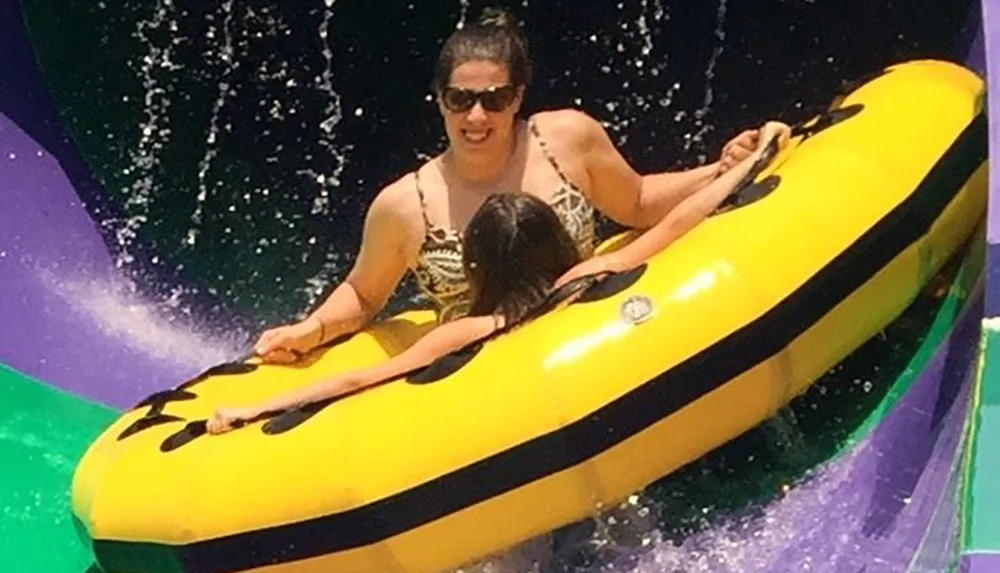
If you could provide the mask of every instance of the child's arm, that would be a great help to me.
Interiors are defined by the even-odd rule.
[[[639,237],[616,253],[621,265],[626,269],[635,267],[667,247],[707,218],[734,190],[736,186],[750,170],[763,153],[768,142],[775,136],[787,137],[787,125],[770,122],[761,129],[758,148],[744,160],[734,166],[697,192],[680,203],[655,225]]]
[[[428,365],[437,359],[491,333],[497,327],[493,315],[462,318],[435,328],[406,350],[380,364],[364,369],[345,373],[300,389],[293,390],[251,407],[218,409],[208,423],[208,432],[213,433],[222,433],[230,430],[235,422],[253,419],[266,412],[282,411],[357,391],[380,382],[394,378],[412,370]]]
[[[770,122],[761,129],[758,148],[751,155],[681,202],[661,220],[630,243],[617,251],[594,257],[577,265],[557,281],[557,287],[579,277],[604,272],[619,272],[636,267],[667,247],[707,218],[733,191],[735,187],[749,171],[773,137],[778,136],[780,144],[787,140],[789,129],[785,124]]]

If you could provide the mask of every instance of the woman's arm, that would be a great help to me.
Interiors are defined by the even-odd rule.
[[[547,127],[555,137],[567,142],[566,147],[573,150],[582,159],[590,181],[589,198],[600,211],[621,224],[640,229],[649,229],[683,201],[709,184],[723,171],[721,161],[687,170],[641,175],[634,170],[617,149],[600,123],[584,113],[573,110],[562,110],[548,113]],[[757,140],[757,130],[747,130],[730,140],[725,147],[725,154],[729,160],[745,158],[752,152]]]
[[[641,187],[635,208],[635,217],[640,224],[633,226],[639,229],[649,228],[683,201],[712,182],[719,172],[720,164],[716,162],[683,171],[658,173],[643,175],[641,181]]]
[[[730,168],[700,190],[684,200],[657,223],[630,243],[616,251],[594,257],[577,265],[557,280],[556,287],[580,277],[605,272],[620,272],[637,266],[667,247],[707,218],[733,191],[735,187],[750,170],[763,153],[767,142],[777,136],[781,145],[787,139],[789,130],[787,125],[771,121],[761,131],[758,148],[743,160]]]
[[[339,336],[355,332],[363,327],[381,310],[404,275],[407,266],[406,249],[407,230],[412,226],[409,216],[407,199],[413,199],[406,193],[412,189],[404,178],[388,186],[379,193],[369,208],[363,229],[361,246],[353,268],[346,278],[309,317],[297,323],[265,331],[255,345],[255,352],[267,362],[283,363],[292,362],[302,353]]]
[[[210,433],[226,432],[236,421],[253,419],[266,412],[282,411],[357,391],[381,382],[395,378],[407,372],[428,365],[435,360],[491,333],[497,324],[493,316],[464,317],[440,326],[424,336],[403,352],[375,366],[342,374],[306,387],[287,392],[259,404],[243,408],[219,408],[208,424]]]
[[[667,247],[707,218],[734,190],[736,186],[747,174],[764,152],[767,142],[777,136],[786,139],[788,134],[788,127],[783,124],[772,122],[762,128],[758,148],[744,159],[696,192],[682,201],[656,224],[633,241],[618,251],[608,254],[618,263],[614,266],[626,269],[635,267]]]
[[[408,219],[405,205],[408,193],[412,195],[412,185],[405,185],[405,179],[388,187],[375,198],[366,216],[360,248],[354,266],[344,281],[311,316],[318,319],[324,324],[326,331],[323,342],[344,334],[356,331],[366,325],[385,305],[406,272],[407,265],[406,248],[406,229],[412,226]]]

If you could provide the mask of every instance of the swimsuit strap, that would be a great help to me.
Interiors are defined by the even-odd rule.
[[[534,121],[535,120],[529,120],[529,128],[538,141],[545,157],[552,166],[560,178],[564,183],[576,187],[563,172],[554,156],[549,149],[544,139],[541,135]]]
[[[428,217],[426,200],[420,182],[419,169],[414,172],[416,190],[418,195],[421,206],[421,211],[425,226],[425,234],[430,232],[432,225]]]

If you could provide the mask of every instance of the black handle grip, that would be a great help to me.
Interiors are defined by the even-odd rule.
[[[524,322],[543,315],[549,312],[567,300],[576,295],[585,292],[611,273],[610,271],[603,271],[598,273],[578,277],[551,291],[545,300],[529,311],[526,315],[520,322]]]

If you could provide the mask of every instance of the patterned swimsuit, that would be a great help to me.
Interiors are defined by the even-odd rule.
[[[421,203],[426,231],[424,240],[419,252],[416,266],[413,270],[420,290],[433,301],[438,310],[438,319],[441,324],[467,315],[471,301],[468,281],[462,264],[462,234],[451,228],[432,224],[427,215],[426,200],[417,174],[416,187]],[[560,178],[561,183],[550,204],[577,245],[583,258],[589,258],[593,252],[595,238],[594,209],[575,183],[568,179],[545,144],[533,122],[529,122],[530,132],[538,141],[545,156]]]

